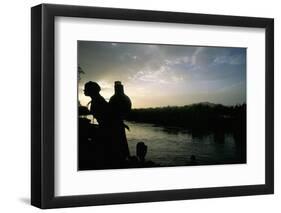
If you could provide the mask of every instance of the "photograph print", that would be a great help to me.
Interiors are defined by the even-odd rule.
[[[127,43],[94,41],[77,41],[78,73],[78,170],[122,169],[137,168],[216,165],[233,164],[246,164],[246,48],[238,47],[197,46],[161,44]]]

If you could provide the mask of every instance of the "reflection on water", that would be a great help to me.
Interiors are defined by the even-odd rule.
[[[241,144],[236,142],[233,134],[229,133],[217,132],[216,133],[212,132],[205,133],[199,132],[190,132],[184,129],[160,127],[151,124],[143,123],[125,122],[130,127],[130,131],[127,131],[127,137],[131,155],[135,155],[136,144],[141,141],[145,143],[148,147],[146,159],[158,163],[162,166],[180,166],[194,164],[194,157],[197,165],[216,164],[239,163],[245,163],[245,160],[242,160]]]

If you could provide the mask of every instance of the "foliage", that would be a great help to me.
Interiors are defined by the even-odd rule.
[[[126,120],[138,122],[150,123],[160,125],[167,126],[184,127],[188,129],[200,130],[208,130],[223,129],[227,130],[240,129],[246,127],[246,104],[239,105],[233,106],[225,106],[220,104],[204,103],[195,104],[183,106],[172,106],[152,108],[133,109]]]

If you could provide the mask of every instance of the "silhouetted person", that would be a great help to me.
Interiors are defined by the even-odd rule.
[[[97,121],[99,125],[97,131],[95,132],[95,136],[94,140],[96,145],[93,154],[94,163],[97,168],[107,168],[111,167],[113,161],[111,156],[113,147],[112,146],[112,142],[110,137],[111,133],[111,125],[109,105],[103,97],[99,93],[101,89],[99,85],[95,82],[90,81],[85,84],[84,89],[84,94],[92,99],[91,100],[90,112]]]
[[[136,151],[138,162],[138,167],[142,168],[146,168],[160,166],[160,165],[153,162],[154,161],[148,160],[149,161],[145,160],[146,153],[147,155],[148,146],[143,143],[145,142],[140,142],[138,143],[137,143],[136,147]]]
[[[141,163],[144,163],[145,162],[145,158],[147,151],[147,146],[143,143],[145,142],[140,142],[138,143],[137,144],[136,149],[136,153],[138,158]]]
[[[111,109],[112,115],[112,134],[114,146],[114,151],[117,158],[119,158],[121,166],[123,164],[124,164],[130,155],[126,136],[125,127],[127,127],[124,123],[124,119],[131,109],[131,102],[129,97],[124,94],[124,90],[123,86],[120,81],[116,81],[114,86],[115,90],[115,94],[110,98],[109,103]]]
[[[99,93],[101,89],[99,85],[95,82],[90,81],[86,83],[84,87],[84,92],[85,96],[87,96],[91,97],[91,102],[90,111],[101,127],[102,126],[108,126],[110,122],[109,117],[109,107],[107,102],[106,101]]]
[[[124,93],[124,88],[121,82],[119,81],[115,81],[114,87],[115,93],[110,99],[109,102],[110,104],[113,108],[114,116],[118,117],[120,119],[124,119],[127,114],[131,111],[131,106],[132,106],[130,98]]]

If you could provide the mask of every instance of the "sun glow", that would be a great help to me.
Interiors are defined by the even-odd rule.
[[[84,84],[89,81],[95,81],[100,85],[101,89],[100,94],[108,101],[114,93],[114,81],[121,81],[124,86],[125,94],[129,96],[132,102],[133,108],[141,108],[167,106],[179,106],[186,105],[198,102],[210,102],[231,105],[240,104],[246,102],[246,48],[203,47],[171,45],[156,45],[102,42],[78,41],[78,63],[85,73],[80,76],[78,97],[82,105],[86,105],[91,99],[85,96],[83,92]]]

